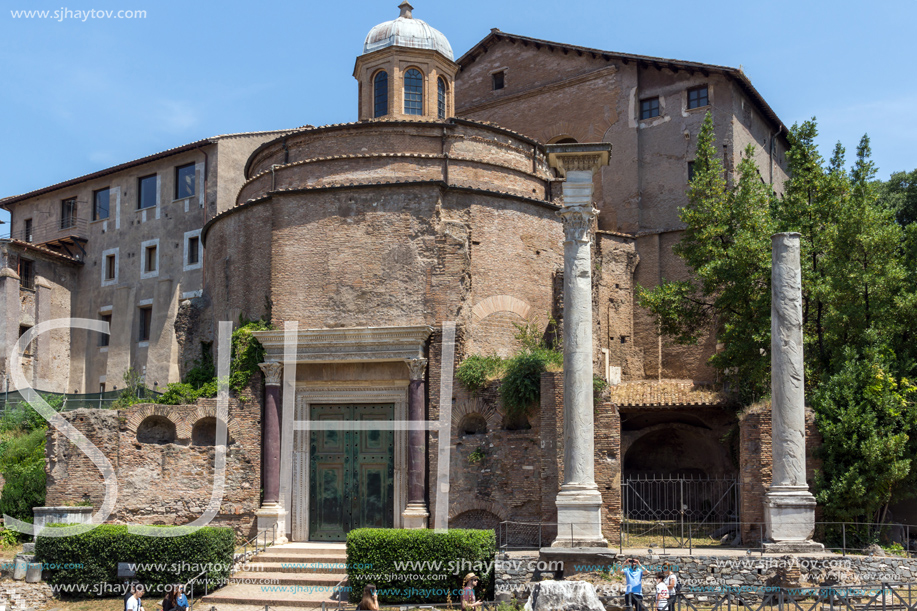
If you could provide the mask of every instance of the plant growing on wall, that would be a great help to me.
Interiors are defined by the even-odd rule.
[[[467,461],[471,464],[475,464],[479,463],[485,459],[486,455],[486,451],[482,448],[476,448],[469,456]]]
[[[478,393],[488,381],[498,377],[505,367],[505,359],[493,354],[488,356],[472,355],[461,362],[456,371],[456,377],[466,389],[473,393]]]

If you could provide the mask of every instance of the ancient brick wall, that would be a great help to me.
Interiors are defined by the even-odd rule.
[[[203,421],[216,416],[216,399],[203,399],[193,405],[175,406],[140,404],[125,410],[77,410],[64,414],[65,418],[99,448],[112,464],[118,483],[117,499],[109,522],[141,524],[186,524],[202,516],[210,500],[213,482],[215,447],[211,445],[196,445]],[[232,526],[241,536],[252,536],[255,522],[254,512],[260,507],[261,469],[261,403],[252,390],[260,396],[260,378],[259,374],[254,384],[243,393],[242,399],[231,398],[227,423],[229,442],[226,452],[225,485],[218,514],[210,524]],[[47,506],[65,505],[89,500],[97,510],[104,500],[105,490],[102,475],[88,457],[55,429],[49,429],[47,449]]]
[[[602,518],[602,532],[610,544],[617,544],[620,538],[622,515],[621,490],[621,425],[620,416],[616,406],[603,398],[595,404],[594,450],[595,456],[595,480],[603,499]],[[557,523],[556,495],[563,480],[564,455],[563,440],[563,372],[545,372],[541,378],[541,425],[542,453],[541,457],[542,471],[541,477],[543,491],[541,500],[542,522]],[[551,536],[557,535],[553,530]]]
[[[772,449],[771,403],[767,402],[749,407],[740,417],[739,423],[740,445],[740,467],[739,474],[740,496],[740,520],[743,524],[742,529],[742,542],[747,545],[760,541],[761,528],[757,525],[764,522],[764,499],[772,480],[772,470],[773,466]],[[810,492],[815,493],[814,481],[816,471],[821,468],[821,462],[815,455],[822,442],[822,438],[816,427],[814,411],[806,407],[806,478]],[[822,506],[816,506],[816,521],[820,521],[823,516]]]

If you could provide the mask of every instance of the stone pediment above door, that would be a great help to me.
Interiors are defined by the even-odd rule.
[[[301,329],[297,331],[296,363],[304,363],[385,362],[424,358],[426,342],[434,330],[431,326],[338,328],[332,329]],[[257,331],[254,334],[265,348],[265,361],[284,361],[284,349],[285,331]]]

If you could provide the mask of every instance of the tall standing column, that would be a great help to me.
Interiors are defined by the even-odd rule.
[[[611,148],[609,143],[596,144],[552,145],[547,146],[550,162],[566,179],[563,185],[563,209],[558,213],[563,219],[564,235],[564,479],[556,501],[558,513],[558,533],[552,547],[608,547],[601,529],[602,498],[594,479],[593,343],[591,235],[597,212],[593,206],[593,176],[603,166],[608,164]]]
[[[410,375],[410,381],[408,399],[408,417],[410,424],[408,435],[408,504],[402,515],[404,528],[422,529],[427,528],[429,513],[426,502],[425,478],[426,432],[422,425],[425,421],[425,376],[428,360],[423,358],[406,359]]]
[[[267,362],[259,365],[265,376],[265,395],[262,445],[263,475],[263,499],[261,507],[257,513],[259,531],[276,526],[276,532],[271,534],[273,542],[278,544],[286,542],[285,531],[285,523],[286,513],[280,500],[280,453],[281,445],[280,426],[280,392],[283,374],[283,365],[278,362]]]
[[[768,539],[773,543],[765,543],[766,550],[777,552],[801,552],[823,550],[823,545],[810,541],[814,531],[814,513],[816,502],[806,483],[805,407],[800,250],[800,233],[780,233],[772,236],[772,454],[773,458],[772,483],[765,498],[765,515]]]

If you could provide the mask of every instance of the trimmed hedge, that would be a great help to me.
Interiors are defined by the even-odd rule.
[[[196,529],[189,527],[152,526],[141,528],[148,530],[168,528],[185,530],[189,533],[178,536],[146,536],[140,533],[129,533],[127,525],[101,525],[87,532],[63,537],[38,537],[35,549],[35,561],[51,565],[70,565],[78,568],[51,569],[47,582],[55,586],[64,586],[77,597],[96,597],[123,592],[124,579],[117,576],[118,562],[136,563],[136,577],[131,580],[144,584],[152,600],[165,594],[167,585],[184,583],[208,568],[206,579],[210,581],[211,587],[223,585],[230,575],[236,537],[233,529],[225,527],[203,527]],[[65,525],[51,525],[51,529]]]
[[[347,533],[347,568],[351,602],[357,602],[361,599],[364,586],[369,583],[376,585],[380,602],[390,603],[411,602],[445,602],[449,592],[452,602],[460,605],[460,594],[463,576],[473,571],[481,580],[475,591],[478,599],[491,599],[493,591],[496,542],[494,530],[475,530],[453,529],[440,533],[433,530],[358,529]]]

